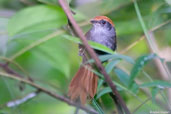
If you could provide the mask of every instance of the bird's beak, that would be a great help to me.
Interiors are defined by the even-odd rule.
[[[92,23],[93,24],[98,22],[99,21],[93,19],[89,21]]]

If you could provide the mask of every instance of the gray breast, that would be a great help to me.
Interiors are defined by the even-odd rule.
[[[105,29],[101,27],[92,27],[90,37],[89,35],[89,40],[91,40],[95,42],[99,43],[106,46],[111,49],[114,50],[116,49],[116,36],[115,29],[113,27],[109,30],[110,29]]]

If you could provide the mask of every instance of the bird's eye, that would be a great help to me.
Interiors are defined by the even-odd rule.
[[[102,20],[102,24],[106,24],[106,21]]]

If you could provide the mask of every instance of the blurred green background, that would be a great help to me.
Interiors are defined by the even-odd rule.
[[[85,1],[81,0],[68,0],[71,8],[75,13],[74,17],[85,33],[89,30],[91,26],[89,20],[95,16],[100,15],[105,15],[112,19],[116,29],[118,46],[117,51],[118,56],[109,57],[111,60],[105,67],[107,71],[115,82],[119,91],[131,112],[131,113],[142,114],[146,114],[152,111],[166,111],[171,110],[171,90],[167,89],[171,87],[171,78],[170,74],[171,68],[171,4],[170,0],[139,0],[135,1],[131,0],[89,0]],[[9,62],[8,66],[13,70],[26,78],[29,75],[38,85],[63,96],[67,96],[68,86],[70,81],[78,69],[81,62],[81,57],[78,56],[78,48],[77,41],[73,40],[72,37],[66,29],[67,23],[67,19],[63,11],[60,7],[56,0],[0,0],[0,63],[3,64]],[[13,107],[9,107],[6,105],[9,101],[13,101],[17,99],[22,99],[30,93],[36,91],[36,89],[20,82],[0,76],[0,114],[72,114],[76,113],[76,108],[68,105],[47,95],[48,94],[41,93],[21,104]],[[99,88],[95,97],[96,101],[99,105],[99,107],[95,106],[89,99],[86,106],[96,109],[100,108],[106,114],[117,113],[115,105],[109,95],[111,91],[108,87],[104,87],[99,83]],[[3,66],[0,66],[0,72],[4,72]],[[85,111],[79,110],[79,114],[85,114]],[[16,63],[23,69],[17,68]],[[100,80],[101,82],[105,82],[101,79]]]

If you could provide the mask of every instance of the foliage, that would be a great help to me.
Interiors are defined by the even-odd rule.
[[[145,1],[141,0],[134,1],[130,0],[108,0],[89,3],[79,6],[75,0],[70,0],[72,10],[76,13],[74,17],[85,33],[91,26],[86,22],[95,15],[106,15],[111,18],[114,22],[117,33],[118,50],[115,52],[102,45],[90,41],[89,43],[93,48],[107,52],[108,54],[99,57],[102,62],[108,60],[108,62],[103,64],[108,74],[109,73],[119,92],[128,106],[131,112],[138,113],[148,113],[151,111],[166,111],[169,109],[157,103],[158,101],[169,107],[170,103],[168,101],[170,97],[167,96],[168,88],[171,88],[170,78],[164,81],[161,73],[155,65],[155,60],[157,59],[171,69],[171,60],[163,56],[159,53],[154,54],[150,49],[156,47],[152,44],[158,44],[159,48],[164,50],[168,47],[170,50],[170,16],[170,5],[168,1],[154,0]],[[59,5],[55,0],[39,0],[33,4],[27,6],[21,3],[17,2],[12,6],[9,0],[3,0],[0,8],[6,7],[17,12],[11,17],[0,16],[0,63],[4,63],[8,62],[9,67],[26,78],[31,77],[38,85],[61,95],[66,96],[67,94],[69,82],[77,70],[81,62],[81,58],[78,55],[77,43],[81,43],[79,39],[73,36],[66,30],[67,22],[67,17]],[[18,106],[11,108],[4,106],[7,102],[22,98],[36,89],[20,82],[2,77],[0,79],[0,114],[9,113],[38,114],[55,113],[64,114],[74,112],[76,108],[70,106],[63,102],[54,99],[47,95],[42,93]],[[100,114],[116,112],[116,107],[109,94],[112,90],[106,85],[102,75],[98,71],[94,71],[99,75],[98,88],[96,96],[91,101],[87,103],[89,107],[96,109]],[[150,29],[153,33],[153,36],[157,42],[151,40],[148,32]],[[144,33],[150,42],[145,42],[146,39],[138,41]],[[126,53],[120,54],[122,51],[127,49],[130,45],[134,45]],[[0,72],[4,72],[4,70],[0,65]],[[84,112],[79,109],[80,114]],[[92,59],[87,62],[94,62]],[[148,48],[149,44],[153,46]],[[145,99],[149,99],[148,103]]]

